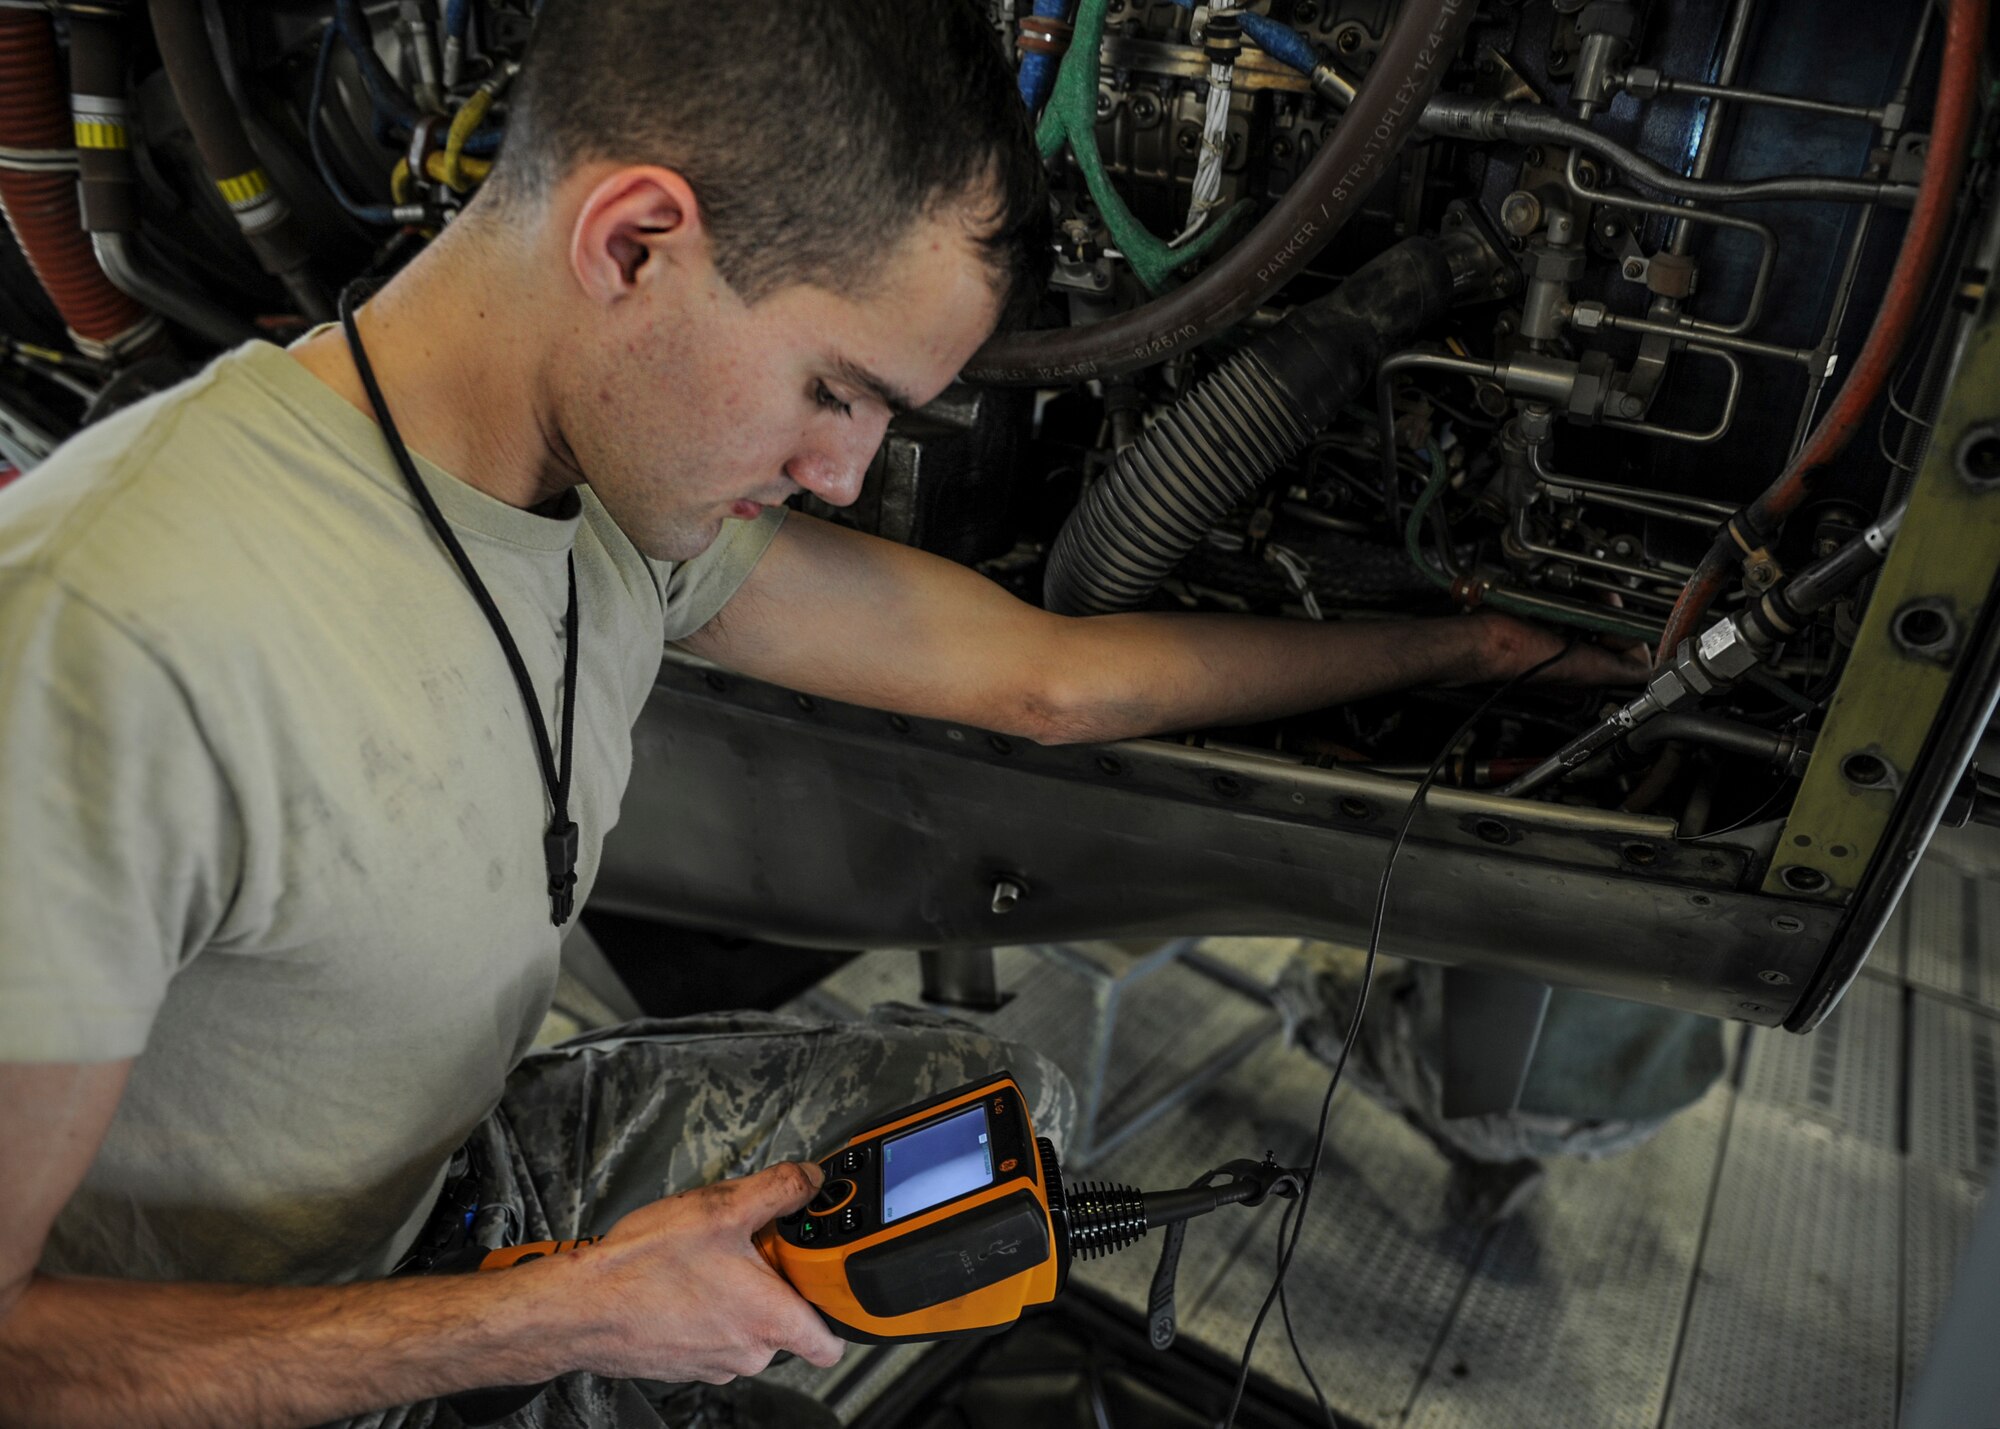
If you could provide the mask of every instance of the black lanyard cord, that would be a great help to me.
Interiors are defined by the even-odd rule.
[[[579,842],[577,826],[567,815],[572,770],[573,730],[578,651],[578,601],[573,552],[569,557],[559,764],[552,748],[543,714],[528,670],[503,616],[421,477],[393,419],[362,342],[355,317],[357,282],[341,292],[338,312],[357,371],[395,462],[431,525],[455,563],[498,640],[518,686],[531,723],[537,755],[551,806],[551,822],[543,840],[553,924],[559,927],[568,921],[573,909]]]

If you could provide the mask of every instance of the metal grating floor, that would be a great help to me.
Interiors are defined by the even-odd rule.
[[[1554,1163],[1542,1194],[1511,1222],[1484,1234],[1457,1228],[1442,1211],[1446,1169],[1425,1138],[1350,1089],[1335,1099],[1320,1187],[1289,1283],[1293,1319],[1327,1399],[1354,1422],[1374,1426],[1588,1429],[1773,1429],[1893,1426],[1915,1379],[2000,1148],[2000,841],[1977,830],[1940,835],[1862,980],[1814,1036],[1742,1029],[1725,1080],[1649,1144],[1603,1161]],[[1261,1034],[1264,1045],[1106,1155],[1091,1175],[1164,1189],[1236,1155],[1304,1155],[1325,1086],[1325,1068],[1281,1042],[1266,1007],[1177,965],[1130,987],[1105,1100],[1110,1121],[1153,1099],[1180,1073]],[[1279,1207],[1197,1221],[1188,1235],[1177,1284],[1181,1334],[1233,1360],[1272,1276]],[[1041,1048],[1081,1079],[1090,1000],[1081,978],[1024,949],[1002,949],[999,965],[1007,1006],[968,1018]],[[920,995],[915,956],[877,953],[851,962],[792,1007],[834,1017]],[[1141,1316],[1158,1248],[1152,1238],[1126,1253],[1078,1267],[1077,1280]],[[854,1356],[830,1377],[794,1364],[772,1372],[806,1388],[866,1377],[837,1404],[849,1420],[900,1367]],[[1269,981],[1290,949],[1277,940],[1209,940],[1202,951],[1256,981]],[[1308,1394],[1274,1311],[1255,1352],[1256,1369],[1297,1394]]]

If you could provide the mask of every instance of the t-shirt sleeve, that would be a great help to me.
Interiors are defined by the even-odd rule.
[[[769,508],[752,521],[726,521],[718,538],[698,556],[667,568],[655,563],[655,572],[664,574],[662,593],[665,612],[665,638],[669,642],[683,639],[705,626],[736,592],[774,539],[789,510],[783,506]]]
[[[0,899],[0,1061],[114,1061],[140,1053],[171,978],[214,934],[224,915],[240,861],[240,838],[233,800],[180,685],[152,653],[96,608],[46,575],[0,572]]]

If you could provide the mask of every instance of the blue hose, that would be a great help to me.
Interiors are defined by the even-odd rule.
[[[1254,12],[1243,11],[1237,13],[1243,32],[1255,44],[1274,59],[1310,77],[1320,62],[1319,57],[1312,44],[1289,26]],[[1182,9],[1194,9],[1195,0],[1174,0]],[[1025,60],[1021,69],[1025,77],[1026,67]]]
[[[1019,92],[1030,115],[1038,114],[1053,85],[1059,65],[1059,56],[1030,52],[1021,59],[1017,79]],[[1037,18],[1067,21],[1071,0],[1034,0],[1032,14]]]
[[[448,0],[445,11],[444,28],[447,37],[455,37],[463,40],[468,32],[471,7],[470,0]]]
[[[373,47],[371,28],[360,0],[335,0],[335,25],[353,55],[372,106],[380,119],[402,125],[406,131],[413,129],[419,118],[417,106],[391,74]]]
[[[330,23],[323,34],[316,62],[307,116],[307,131],[310,150],[324,184],[343,209],[358,221],[384,226],[392,226],[398,221],[388,206],[363,204],[352,198],[340,181],[323,147],[321,136],[323,108],[334,45],[338,36],[338,23]]]

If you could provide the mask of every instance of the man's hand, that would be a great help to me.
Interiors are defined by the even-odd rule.
[[[606,1376],[717,1383],[762,1371],[779,1350],[789,1351],[823,1369],[839,1362],[845,1344],[828,1330],[816,1311],[767,1265],[751,1243],[751,1235],[774,1218],[801,1209],[818,1189],[823,1172],[813,1163],[781,1163],[747,1178],[720,1183],[647,1205],[620,1219],[600,1244],[575,1253],[576,1270],[587,1273],[602,1329],[587,1352],[589,1367]]]
[[[1481,682],[1506,680],[1555,656],[1572,636],[1497,612],[1483,611],[1466,618],[1479,627],[1480,677]],[[1535,677],[1532,683],[1578,686],[1634,686],[1643,684],[1652,674],[1651,653],[1644,644],[1585,635],[1561,660]]]

